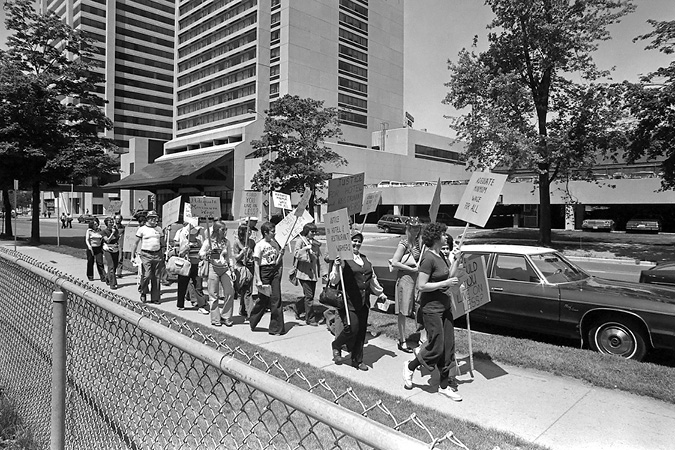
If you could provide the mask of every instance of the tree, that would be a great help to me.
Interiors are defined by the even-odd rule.
[[[540,244],[551,245],[551,218],[550,185],[559,175],[568,175],[573,149],[577,158],[585,159],[586,147],[581,143],[597,145],[611,142],[612,138],[602,135],[602,129],[611,130],[611,125],[593,128],[593,135],[578,134],[601,122],[601,117],[615,117],[614,102],[601,94],[609,94],[608,87],[593,83],[608,73],[597,69],[590,54],[598,48],[598,42],[610,38],[607,27],[635,9],[630,0],[486,0],[496,17],[488,26],[488,50],[479,54],[462,50],[457,63],[448,62],[452,79],[445,85],[451,89],[443,102],[459,109],[470,107],[470,112],[457,118],[452,125],[468,143],[467,155],[476,166],[493,168],[497,166],[529,168],[539,174],[540,224]],[[573,74],[580,76],[590,84],[584,85],[570,81]],[[600,114],[583,109],[589,106],[601,108]]]
[[[347,161],[337,153],[324,145],[325,140],[340,137],[341,133],[338,122],[338,113],[336,108],[323,108],[323,101],[301,98],[297,96],[285,95],[272,103],[266,114],[263,134],[260,140],[253,140],[251,144],[255,150],[252,156],[265,157],[276,151],[276,156],[273,161],[269,158],[262,161],[259,169],[252,178],[252,188],[268,193],[272,190],[288,193],[296,192],[303,193],[307,185],[313,190],[309,205],[310,214],[314,214],[314,205],[324,202],[324,198],[317,198],[316,193],[317,187],[321,188],[327,180],[331,179],[331,174],[324,171],[324,164],[332,164],[336,166],[346,165]]]
[[[639,84],[624,83],[627,90],[626,99],[627,108],[630,112],[634,120],[628,132],[630,142],[625,156],[629,162],[633,162],[643,157],[654,159],[658,157],[665,157],[662,163],[663,174],[662,183],[662,189],[675,189],[675,59],[666,67],[662,67],[642,78]],[[642,40],[651,40],[646,49],[657,49],[661,52],[669,55],[675,53],[675,20],[667,21],[648,20],[655,30],[647,34],[636,37],[633,41]]]
[[[39,209],[41,185],[52,185],[59,181],[81,182],[85,177],[117,172],[117,160],[104,152],[115,148],[111,140],[101,137],[100,133],[112,127],[112,122],[106,117],[101,108],[105,101],[95,93],[96,84],[103,81],[92,58],[94,47],[88,38],[64,23],[54,13],[40,14],[35,11],[31,0],[8,0],[5,4],[7,29],[12,33],[7,40],[8,51],[0,51],[0,157],[3,163],[0,169],[0,177],[4,180],[21,179],[23,186],[31,186],[33,216],[31,239],[40,242]]]

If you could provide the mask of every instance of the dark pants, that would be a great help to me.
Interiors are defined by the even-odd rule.
[[[358,311],[349,310],[349,316],[351,324],[347,325],[346,314],[344,308],[339,311],[342,322],[344,326],[343,330],[332,343],[332,349],[340,349],[346,344],[347,348],[351,353],[352,365],[357,366],[363,362],[363,352],[368,321],[369,311],[369,306],[366,302]]]
[[[235,299],[239,299],[240,304],[239,309],[239,315],[247,317],[253,306],[252,294],[253,280],[248,281],[250,282],[243,284],[239,282],[235,284]],[[240,269],[238,265],[235,269],[236,270]],[[254,269],[251,268],[251,274]]]
[[[89,280],[93,279],[93,269],[95,263],[99,274],[101,281],[105,281],[106,277],[103,260],[103,252],[102,245],[98,247],[92,247],[92,250],[87,249],[86,254],[87,258],[86,274]]]
[[[190,272],[187,276],[178,275],[177,284],[177,308],[183,308],[188,287],[190,280],[196,287],[197,285],[198,262],[191,261]]]
[[[159,303],[161,294],[160,289],[160,280],[162,271],[164,267],[163,258],[160,251],[154,252],[148,252],[141,250],[139,254],[142,262],[142,273],[141,282],[139,286],[139,291],[142,295],[146,295],[150,289],[151,297],[151,301],[155,303]]]
[[[258,291],[258,297],[249,314],[249,323],[252,330],[254,330],[268,307],[270,310],[270,315],[269,334],[283,334],[285,330],[283,311],[280,288],[281,278],[281,268],[277,266],[260,266],[260,273],[262,284],[271,284],[272,292],[270,297],[264,295]]]
[[[114,252],[104,251],[105,260],[107,268],[107,272],[108,282],[111,287],[117,287],[117,281],[116,274],[117,268],[119,264],[119,252]]]
[[[313,306],[316,287],[316,281],[303,280],[299,279],[299,282],[303,290],[303,298],[296,303],[296,310],[298,315],[305,313],[305,319],[306,323],[317,322],[317,320],[314,315]]]
[[[417,355],[419,362],[427,369],[432,371],[434,366],[438,368],[440,375],[440,387],[445,388],[450,384],[455,386],[456,382],[454,376],[456,368],[455,351],[454,328],[452,314],[450,308],[442,312],[435,311],[427,304],[421,308],[424,322],[424,326],[427,332],[427,341]],[[453,373],[453,377],[449,377],[451,369]]]

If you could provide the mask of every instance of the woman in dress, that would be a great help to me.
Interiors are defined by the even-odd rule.
[[[107,283],[107,279],[104,268],[103,257],[103,238],[104,234],[100,228],[100,221],[95,217],[89,224],[85,236],[85,241],[87,248],[86,253],[87,257],[86,274],[90,282],[94,280],[93,267],[95,263],[100,277],[100,280]]]
[[[199,231],[190,221],[186,220],[183,227],[177,231],[174,237],[174,247],[177,252],[177,256],[188,259],[190,263],[190,273],[186,276],[178,275],[177,284],[177,306],[178,310],[185,310],[185,298],[189,288],[189,282],[193,283],[195,290],[189,290],[194,294],[190,296],[191,300],[195,303],[200,313],[205,314],[209,314],[206,303],[203,297],[196,292],[197,284],[198,265],[200,260],[199,252],[203,244]]]
[[[370,307],[370,295],[374,294],[382,298],[386,299],[383,289],[379,283],[375,274],[371,263],[366,256],[360,253],[360,249],[363,242],[363,235],[359,232],[354,232],[351,237],[353,253],[353,260],[341,260],[338,256],[330,273],[329,282],[333,284],[343,283],[347,298],[347,312],[344,308],[338,309],[344,328],[332,343],[333,361],[337,364],[342,364],[341,348],[346,345],[351,354],[351,365],[358,370],[367,371],[368,367],[363,361],[363,351]],[[350,325],[347,325],[346,313],[349,313]],[[339,265],[342,265],[342,279],[340,279]]]
[[[426,226],[422,234],[423,243],[427,248],[419,265],[418,288],[421,293],[420,298],[420,309],[423,316],[423,321],[427,334],[427,340],[414,359],[405,363],[403,370],[404,387],[412,390],[414,370],[421,365],[431,371],[434,367],[438,368],[440,375],[439,392],[454,401],[461,401],[462,397],[457,392],[457,382],[454,376],[456,369],[454,331],[451,307],[450,289],[459,284],[459,280],[455,275],[457,271],[458,261],[453,261],[451,267],[440,252],[442,247],[447,244],[446,225],[439,223],[433,223]]]
[[[116,274],[119,261],[120,243],[119,245],[120,237],[119,231],[112,217],[108,217],[104,221],[106,228],[103,233],[103,246],[105,262],[107,267],[107,280],[111,290],[117,289],[117,279]]]
[[[301,320],[303,315],[306,325],[318,326],[318,320],[314,315],[313,306],[317,281],[321,279],[321,258],[320,243],[314,239],[317,228],[314,223],[307,223],[303,228],[295,242],[294,251],[294,259],[297,270],[296,274],[299,283],[303,290],[303,298],[296,303],[296,318]]]
[[[248,235],[250,232],[247,224],[238,226],[237,237],[233,244],[233,253],[235,264],[235,284],[235,299],[239,297],[239,315],[246,318],[252,307],[251,302],[254,265],[253,254],[255,243]]]
[[[226,236],[227,230],[225,224],[221,221],[216,221],[213,225],[210,238],[205,239],[203,244],[199,253],[200,257],[208,261],[209,267],[207,285],[210,304],[211,324],[215,326],[220,326],[224,323],[228,327],[234,325],[232,319],[234,290],[231,275],[231,270],[232,266],[230,244]],[[219,308],[219,290],[222,285],[224,300],[222,309]]]
[[[249,314],[249,324],[253,332],[267,309],[270,308],[270,323],[268,329],[269,335],[283,335],[285,331],[284,317],[280,291],[284,249],[280,247],[274,238],[275,234],[275,224],[266,221],[260,228],[262,238],[255,246],[253,255],[254,261],[254,281],[258,291],[258,298]]]
[[[397,275],[395,289],[395,311],[398,317],[398,330],[399,334],[398,349],[406,353],[411,353],[412,349],[407,345],[406,318],[413,316],[416,293],[416,284],[421,252],[421,223],[417,217],[411,217],[406,220],[405,236],[400,241],[391,260],[391,267],[397,270]]]

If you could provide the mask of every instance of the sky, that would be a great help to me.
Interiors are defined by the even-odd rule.
[[[479,35],[479,50],[484,50],[486,45],[486,26],[492,19],[492,13],[482,0],[404,0],[405,15],[404,28],[405,37],[404,52],[404,107],[415,119],[413,127],[446,136],[455,136],[443,115],[458,115],[456,110],[441,103],[449,90],[443,85],[449,80],[448,60],[455,61],[461,48],[469,48],[475,35]],[[645,51],[645,42],[632,43],[633,37],[651,31],[652,27],[646,23],[646,19],[675,20],[675,0],[634,0],[637,10],[609,29],[613,39],[602,43],[593,58],[601,69],[616,68],[612,78],[616,81],[626,80],[637,81],[640,76],[668,64],[671,59],[655,50]],[[6,32],[4,24],[4,11],[0,7],[0,48],[4,47]]]

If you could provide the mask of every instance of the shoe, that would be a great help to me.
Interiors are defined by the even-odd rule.
[[[404,352],[405,353],[412,353],[413,351],[412,349],[408,347],[406,342],[398,342],[398,344],[397,346],[399,350]]]
[[[409,369],[409,363],[411,362],[406,360],[404,364],[403,372],[404,388],[409,390],[413,388],[413,371]]]
[[[193,301],[191,301],[192,307],[194,307],[192,308],[197,307],[197,302]]]
[[[326,320],[325,317],[324,317],[319,320],[318,325],[322,325],[326,324]]]
[[[176,308],[180,311],[184,311],[185,309],[185,307],[178,307]]]
[[[160,304],[162,303],[158,300],[151,300],[151,303],[156,304]]]
[[[369,367],[362,362],[357,364],[354,363],[352,364],[355,369],[363,371],[368,371],[369,369]]]
[[[219,322],[217,323],[213,323],[211,324],[212,326],[221,327],[221,323]]]
[[[223,319],[225,320],[221,320],[221,323],[228,327],[232,327],[234,324],[234,322],[230,319]]]
[[[141,293],[140,300],[143,303],[147,303],[147,299],[146,295],[142,294]]]
[[[118,289],[118,286],[116,285],[112,286],[110,286],[111,291],[112,290],[114,290]]]
[[[198,309],[198,312],[205,315],[209,315],[210,313],[210,311],[202,307]]]
[[[457,389],[449,386],[445,388],[439,388],[438,392],[454,401],[458,402],[462,401],[462,398],[460,394],[458,394]]]
[[[89,282],[90,281],[94,281],[94,278],[92,277],[88,277]]]
[[[318,323],[313,321],[309,321],[311,322],[306,322],[306,325],[316,327],[318,326]]]
[[[333,359],[332,357],[333,362],[339,365],[342,363],[342,356],[341,351],[342,350],[333,348],[332,352],[333,354]]]

